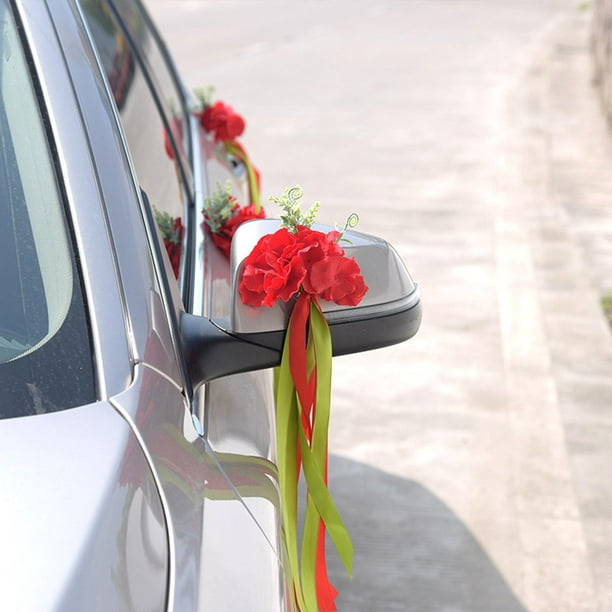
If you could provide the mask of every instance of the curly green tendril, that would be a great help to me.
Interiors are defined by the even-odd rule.
[[[310,228],[315,221],[317,213],[320,207],[320,202],[315,202],[304,215],[301,211],[303,189],[299,186],[295,186],[285,190],[283,194],[279,197],[270,196],[269,200],[277,204],[282,208],[283,212],[280,216],[281,222],[281,226],[293,233],[297,232],[298,226],[305,226]],[[359,217],[356,213],[352,213],[347,219],[342,229],[337,229],[340,233],[339,239],[348,240],[342,237],[346,230],[354,228],[358,225]]]
[[[301,211],[301,199],[303,196],[303,189],[299,186],[295,186],[285,190],[283,194],[279,197],[270,196],[269,200],[277,204],[283,209],[284,213],[280,215],[281,222],[281,226],[293,233],[297,232],[298,226],[302,226],[311,227],[315,220],[318,210],[320,206],[320,202],[315,202],[304,215]]]

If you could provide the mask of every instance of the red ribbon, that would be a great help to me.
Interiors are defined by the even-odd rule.
[[[311,301],[317,298],[311,294],[301,291],[292,310],[289,343],[289,359],[291,372],[298,398],[303,429],[309,445],[312,441],[312,426],[316,410],[316,364],[309,373],[308,368],[308,338],[310,333],[309,326]],[[321,612],[333,612],[337,609],[335,605],[335,599],[338,593],[329,580],[327,570],[325,548],[325,538],[326,530],[324,522],[320,519],[319,526],[317,548],[316,584],[318,606]],[[328,463],[326,455],[324,481],[327,486],[328,480]],[[298,472],[295,478],[299,478],[301,460],[298,456]]]

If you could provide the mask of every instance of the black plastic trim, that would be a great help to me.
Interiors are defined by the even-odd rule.
[[[286,330],[261,333],[242,334],[230,333],[205,318],[183,313],[181,325],[186,360],[194,388],[213,379],[232,374],[279,366]],[[337,356],[385,347],[407,340],[417,333],[421,322],[422,310],[420,301],[408,308],[391,313],[330,323],[333,356]]]

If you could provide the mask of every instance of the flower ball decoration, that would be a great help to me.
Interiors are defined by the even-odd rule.
[[[238,201],[231,193],[231,184],[228,180],[224,188],[220,184],[210,198],[205,198],[203,209],[204,221],[203,225],[210,232],[213,242],[228,259],[231,251],[231,242],[235,232],[239,225],[248,220],[265,217],[265,210],[260,206],[258,211],[256,205],[240,206]]]
[[[193,111],[205,131],[211,135],[215,143],[220,143],[228,154],[243,163],[247,173],[250,203],[246,206],[240,206],[236,198],[231,195],[229,184],[224,188],[220,187],[204,203],[204,218],[203,229],[208,229],[212,237],[213,243],[229,258],[232,238],[237,227],[245,221],[266,216],[260,200],[260,174],[251,161],[245,148],[237,139],[244,131],[247,123],[231,106],[221,101],[212,102],[213,87],[196,89],[198,105]],[[184,230],[181,217],[173,218],[166,214],[155,211],[156,221],[160,229],[176,277],[178,278],[182,241]],[[174,149],[171,139],[182,140],[183,121],[179,116],[170,119],[169,132],[164,128],[163,133],[163,143],[166,154],[170,160],[175,161]]]
[[[328,457],[327,450],[331,395],[331,372],[332,352],[331,333],[319,301],[331,301],[343,306],[357,306],[368,289],[356,260],[346,256],[341,244],[343,232],[335,230],[325,233],[311,228],[320,204],[315,203],[304,216],[301,211],[302,189],[294,186],[278,198],[269,198],[281,206],[284,212],[280,229],[261,238],[245,260],[239,287],[241,301],[253,307],[271,307],[279,300],[293,303],[282,353],[281,364],[276,372],[275,396],[278,464],[284,536],[295,606],[302,612],[327,612],[335,610],[336,591],[328,578],[325,553],[325,537],[328,532],[350,577],[352,569],[353,546],[345,526],[330,495],[327,485]],[[304,513],[298,513],[298,478],[302,469],[307,487]],[[298,515],[303,515],[301,544],[298,537]],[[357,219],[354,214],[346,224],[353,227]]]
[[[196,89],[195,94],[199,102],[199,108],[195,112],[204,130],[212,135],[214,142],[222,144],[227,152],[244,164],[247,174],[249,188],[250,204],[254,206],[256,214],[259,215],[261,209],[260,188],[260,174],[252,163],[244,146],[237,140],[242,134],[247,126],[243,117],[234,111],[230,105],[222,101],[212,102],[213,87]]]
[[[153,211],[156,223],[161,233],[164,245],[168,254],[175,277],[178,278],[179,273],[180,259],[184,229],[182,222],[180,217],[172,217],[169,213],[160,211],[153,205]]]

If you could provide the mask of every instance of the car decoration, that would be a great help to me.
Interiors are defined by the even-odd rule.
[[[228,153],[243,163],[246,168],[249,186],[250,204],[254,206],[256,214],[260,216],[261,205],[260,192],[260,176],[258,171],[253,165],[245,148],[237,139],[243,132],[246,126],[246,121],[227,104],[221,101],[212,102],[213,87],[195,89],[195,94],[199,102],[199,107],[194,111],[205,131],[212,135],[214,141],[222,143]]]
[[[240,206],[239,202],[231,193],[231,184],[228,180],[225,186],[218,185],[212,196],[204,200],[203,211],[204,221],[202,225],[204,229],[208,230],[215,245],[228,257],[230,256],[232,238],[239,225],[248,220],[265,217],[265,210],[261,205],[257,211],[257,205]]]
[[[319,300],[331,301],[341,305],[356,306],[368,290],[356,259],[347,257],[341,245],[342,231],[322,232],[312,229],[319,203],[315,203],[304,216],[301,211],[302,189],[297,186],[287,190],[280,198],[270,198],[283,208],[281,229],[262,237],[246,259],[239,290],[242,303],[255,307],[271,307],[277,301],[293,302],[280,365],[276,371],[276,409],[278,465],[285,544],[288,552],[289,570],[297,606],[303,612],[336,610],[334,602],[337,592],[328,579],[325,556],[325,533],[329,533],[349,576],[352,571],[353,547],[347,530],[329,492],[327,485],[328,457],[327,453],[331,390],[332,346],[330,331]],[[298,481],[301,468],[308,488],[304,513],[301,546],[298,546]],[[346,225],[355,226],[358,217],[352,215]]]

